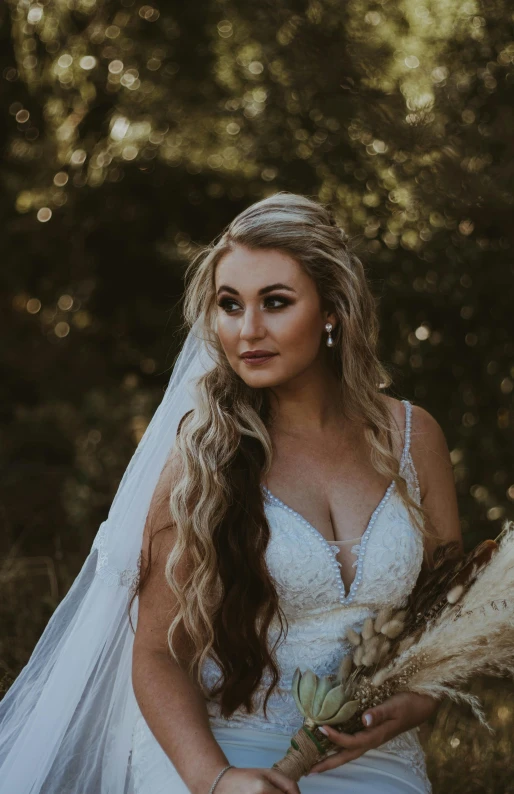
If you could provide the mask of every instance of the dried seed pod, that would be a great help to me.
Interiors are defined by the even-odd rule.
[[[389,638],[394,639],[400,635],[404,629],[404,624],[403,622],[392,619],[382,627],[381,632],[383,634]]]
[[[381,639],[383,635],[374,634],[371,638],[364,641],[363,643],[364,653],[367,653],[372,650],[378,650],[378,648],[381,643]]]
[[[411,636],[407,637],[399,643],[398,648],[398,654],[400,654],[409,649],[416,642],[415,637]]]
[[[381,669],[374,675],[371,681],[375,687],[380,687],[385,681],[387,679],[388,673],[387,669]]]
[[[447,599],[448,603],[453,604],[457,603],[463,594],[465,589],[463,585],[459,584],[454,587],[449,591],[447,595]]]
[[[374,626],[375,632],[379,633],[383,625],[391,620],[393,610],[389,606],[380,610],[377,615],[374,622]]]
[[[362,658],[364,654],[364,649],[362,645],[360,645],[355,651],[353,657],[353,661],[356,667],[358,667],[362,665]]]
[[[390,651],[391,643],[384,636],[384,642],[379,646],[378,651],[378,660],[379,662],[385,659]]]
[[[336,679],[339,683],[343,683],[348,677],[352,669],[353,661],[351,656],[347,655],[342,658],[338,668]]]
[[[364,652],[362,659],[362,663],[364,666],[369,667],[376,663],[378,656],[377,648],[373,647],[368,650]]]
[[[360,645],[361,641],[361,635],[359,634],[351,628],[346,629],[346,637],[352,645],[356,646],[356,647]]]
[[[363,640],[367,640],[375,635],[374,625],[373,624],[374,622],[372,618],[366,618],[364,622],[363,627],[361,633]]]

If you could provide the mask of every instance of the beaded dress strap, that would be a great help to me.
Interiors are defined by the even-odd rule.
[[[405,433],[404,444],[401,457],[400,468],[403,466],[409,454],[410,450],[411,422],[412,404],[406,399],[402,401],[405,406],[406,415],[405,416]],[[357,541],[357,542],[361,541],[362,536],[355,537],[357,538],[338,541],[339,540],[327,540],[327,543],[334,545],[340,545]]]
[[[410,450],[411,431],[412,417],[412,404],[407,399],[401,400],[405,406],[406,415],[405,416],[405,431],[404,446],[401,457],[400,464],[400,470],[409,456]]]

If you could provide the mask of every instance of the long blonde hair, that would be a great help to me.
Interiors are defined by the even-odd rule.
[[[237,244],[253,249],[278,249],[292,256],[315,282],[323,304],[332,306],[338,318],[331,355],[333,366],[343,388],[345,416],[362,419],[374,469],[394,483],[415,524],[425,534],[425,511],[411,498],[393,451],[393,420],[379,391],[393,383],[389,372],[377,357],[378,323],[377,308],[362,265],[329,210],[317,201],[290,192],[278,192],[248,207],[231,222],[218,239],[198,252],[187,269],[184,308],[185,326],[189,328],[200,317],[200,331],[218,365],[199,379],[197,407],[182,418],[174,447],[181,465],[168,502],[170,524],[176,529],[176,541],[166,563],[166,579],[179,605],[168,632],[169,649],[174,657],[173,636],[181,624],[194,646],[189,670],[202,685],[201,668],[209,655],[216,660],[223,674],[210,695],[220,695],[221,712],[226,718],[243,705],[250,713],[254,708],[253,697],[265,670],[271,678],[264,702],[264,714],[269,697],[280,678],[274,648],[268,647],[268,628],[277,620],[282,635],[286,621],[280,606],[275,584],[264,562],[270,531],[263,504],[261,484],[272,463],[272,445],[269,431],[270,407],[268,391],[249,387],[229,364],[216,333],[215,269],[221,258]],[[189,575],[178,584],[177,565],[187,557]]]

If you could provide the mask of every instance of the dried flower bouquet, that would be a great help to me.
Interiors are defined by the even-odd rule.
[[[459,554],[455,542],[439,546],[435,553],[433,569],[418,581],[404,610],[382,609],[375,618],[366,618],[359,633],[349,628],[345,638],[354,646],[353,654],[342,657],[337,674],[320,678],[311,670],[296,670],[292,684],[292,694],[305,721],[292,739],[286,755],[272,766],[297,781],[328,753],[339,748],[318,730],[324,723],[351,734],[362,729],[361,716],[366,709],[379,704],[399,691],[409,691],[468,703],[479,720],[488,727],[478,698],[461,689],[474,676],[482,674],[497,676],[514,675],[514,522],[507,521],[496,541],[486,541],[464,556]]]

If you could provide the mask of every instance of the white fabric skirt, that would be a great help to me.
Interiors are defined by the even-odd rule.
[[[317,794],[324,792],[337,794],[429,794],[431,787],[409,764],[407,760],[388,752],[370,750],[359,758],[336,768],[314,775],[301,778],[298,784],[302,794]],[[190,794],[188,789],[171,762],[151,732],[141,714],[136,724],[133,736],[132,767],[134,794]],[[247,728],[213,727],[212,732],[231,764],[238,767],[256,767],[269,768],[284,755],[290,744],[290,738],[284,734]]]

